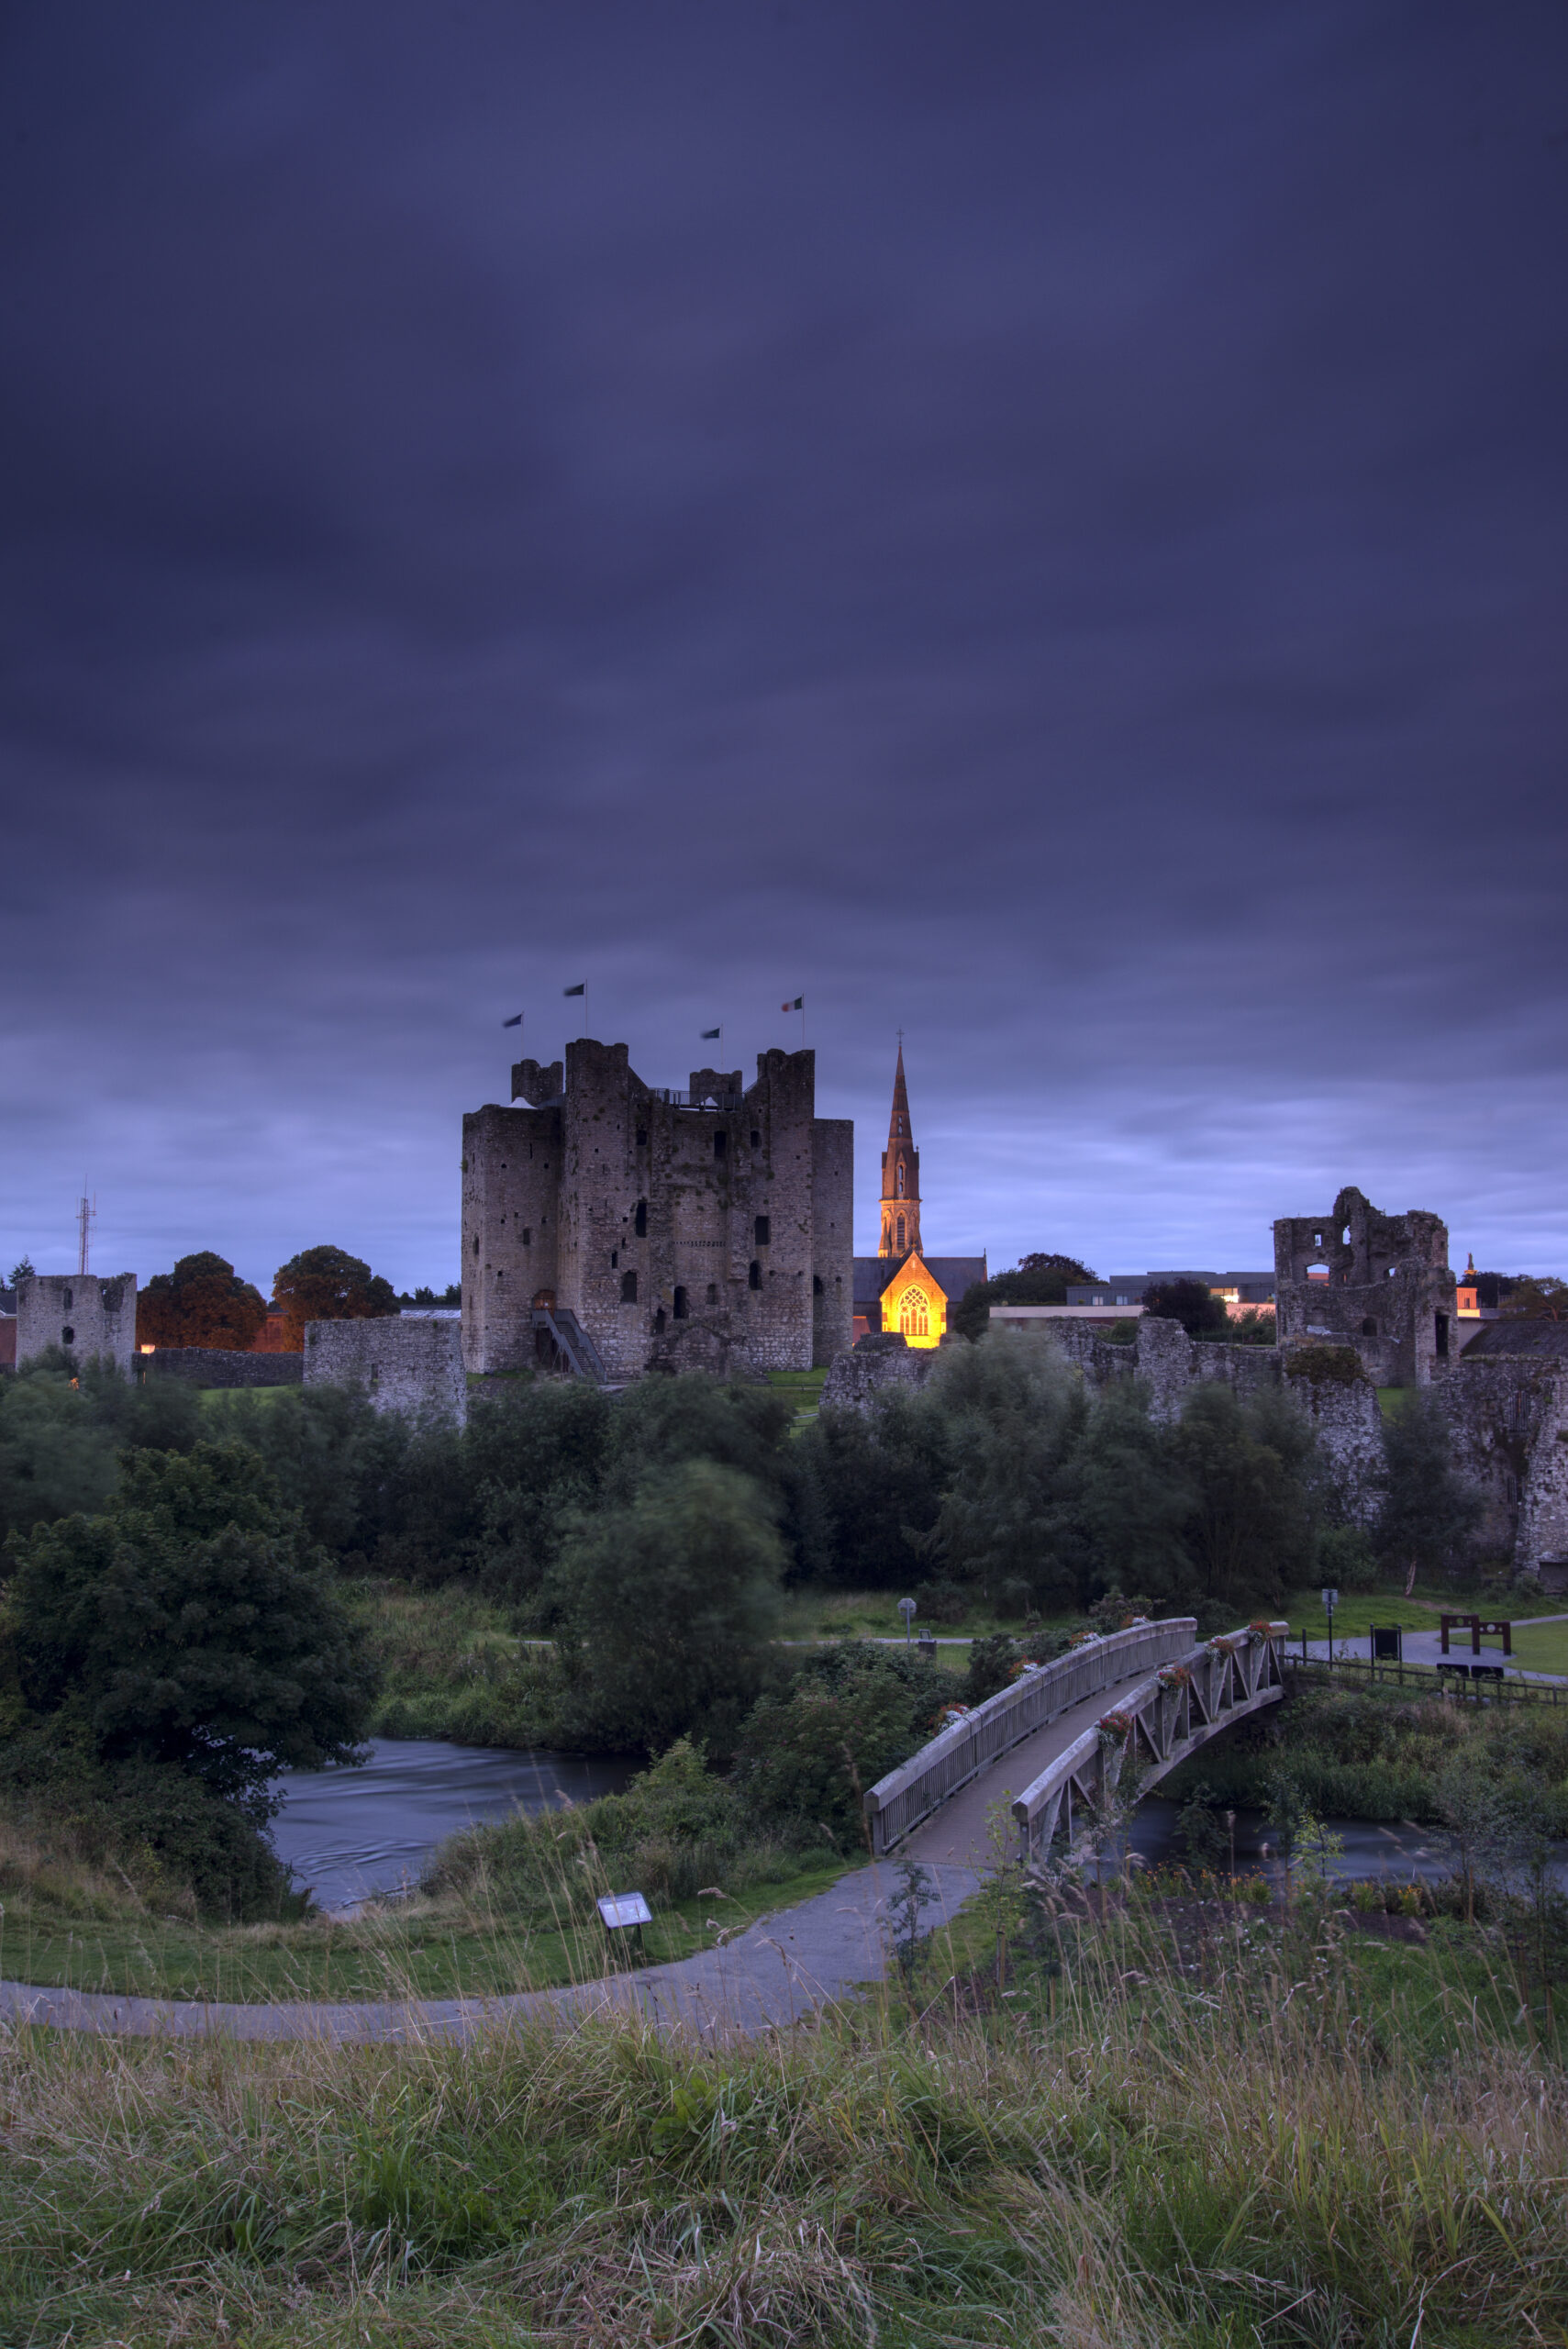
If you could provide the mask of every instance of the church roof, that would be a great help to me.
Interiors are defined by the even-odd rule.
[[[950,1300],[960,1300],[970,1287],[988,1278],[986,1256],[943,1256],[921,1252],[921,1260]],[[857,1310],[862,1302],[873,1303],[879,1299],[903,1261],[897,1257],[855,1256],[853,1292]]]

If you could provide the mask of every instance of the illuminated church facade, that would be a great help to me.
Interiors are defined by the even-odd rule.
[[[938,1346],[947,1331],[950,1300],[956,1302],[972,1285],[988,1279],[986,1257],[929,1257],[923,1252],[918,1152],[914,1145],[901,1041],[896,1065],[887,1144],[882,1155],[879,1246],[876,1256],[854,1258],[854,1331],[856,1339],[879,1332],[901,1336],[908,1346],[926,1348]]]

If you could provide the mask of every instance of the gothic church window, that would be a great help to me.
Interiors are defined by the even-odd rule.
[[[913,1288],[906,1292],[900,1303],[900,1330],[906,1337],[926,1338],[929,1333],[929,1308],[926,1296],[922,1291]]]
[[[906,1196],[906,1170],[904,1165],[901,1162],[896,1170],[895,1182],[895,1195],[901,1198]]]

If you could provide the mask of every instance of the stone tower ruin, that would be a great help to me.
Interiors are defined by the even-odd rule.
[[[469,1372],[566,1367],[615,1382],[665,1369],[762,1372],[825,1364],[852,1342],[852,1122],[815,1116],[815,1053],[773,1050],[759,1056],[756,1082],[743,1090],[740,1072],[693,1071],[685,1093],[650,1086],[629,1068],[628,1046],[585,1039],[568,1044],[564,1064],[524,1060],[512,1068],[511,1106],[490,1105],[463,1119],[462,1335]]]
[[[36,1275],[22,1278],[17,1286],[17,1362],[23,1364],[55,1345],[82,1364],[95,1359],[113,1364],[122,1376],[130,1376],[135,1351],[137,1281],[132,1273],[108,1277],[81,1273],[62,1275]]]
[[[1326,1341],[1354,1346],[1375,1386],[1429,1385],[1457,1351],[1455,1278],[1448,1264],[1449,1237],[1446,1225],[1434,1214],[1414,1209],[1396,1218],[1378,1211],[1354,1186],[1346,1186],[1327,1215],[1282,1219],[1274,1222],[1277,1332],[1280,1346]]]

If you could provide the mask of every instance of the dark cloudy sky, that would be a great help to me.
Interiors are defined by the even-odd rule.
[[[98,1193],[97,1264],[147,1275],[212,1245],[264,1285],[284,1254],[331,1239],[406,1284],[456,1276],[460,1112],[506,1095],[512,1010],[541,1058],[561,1050],[571,981],[649,1081],[681,1085],[721,1018],[731,1066],[797,1036],[777,1004],[805,990],[823,1110],[857,1119],[861,1245],[874,1245],[876,1164],[901,1024],[933,1248],[1070,1248],[1099,1269],[1267,1264],[1271,1218],[1325,1206],[1340,1182],[1450,1219],[1457,1260],[1568,1272],[1564,725],[1568,272],[1568,11],[1558,1],[1312,0],[1300,6],[559,0],[9,3],[0,19],[0,782],[5,818],[0,1260],[67,1267],[83,1174]]]

